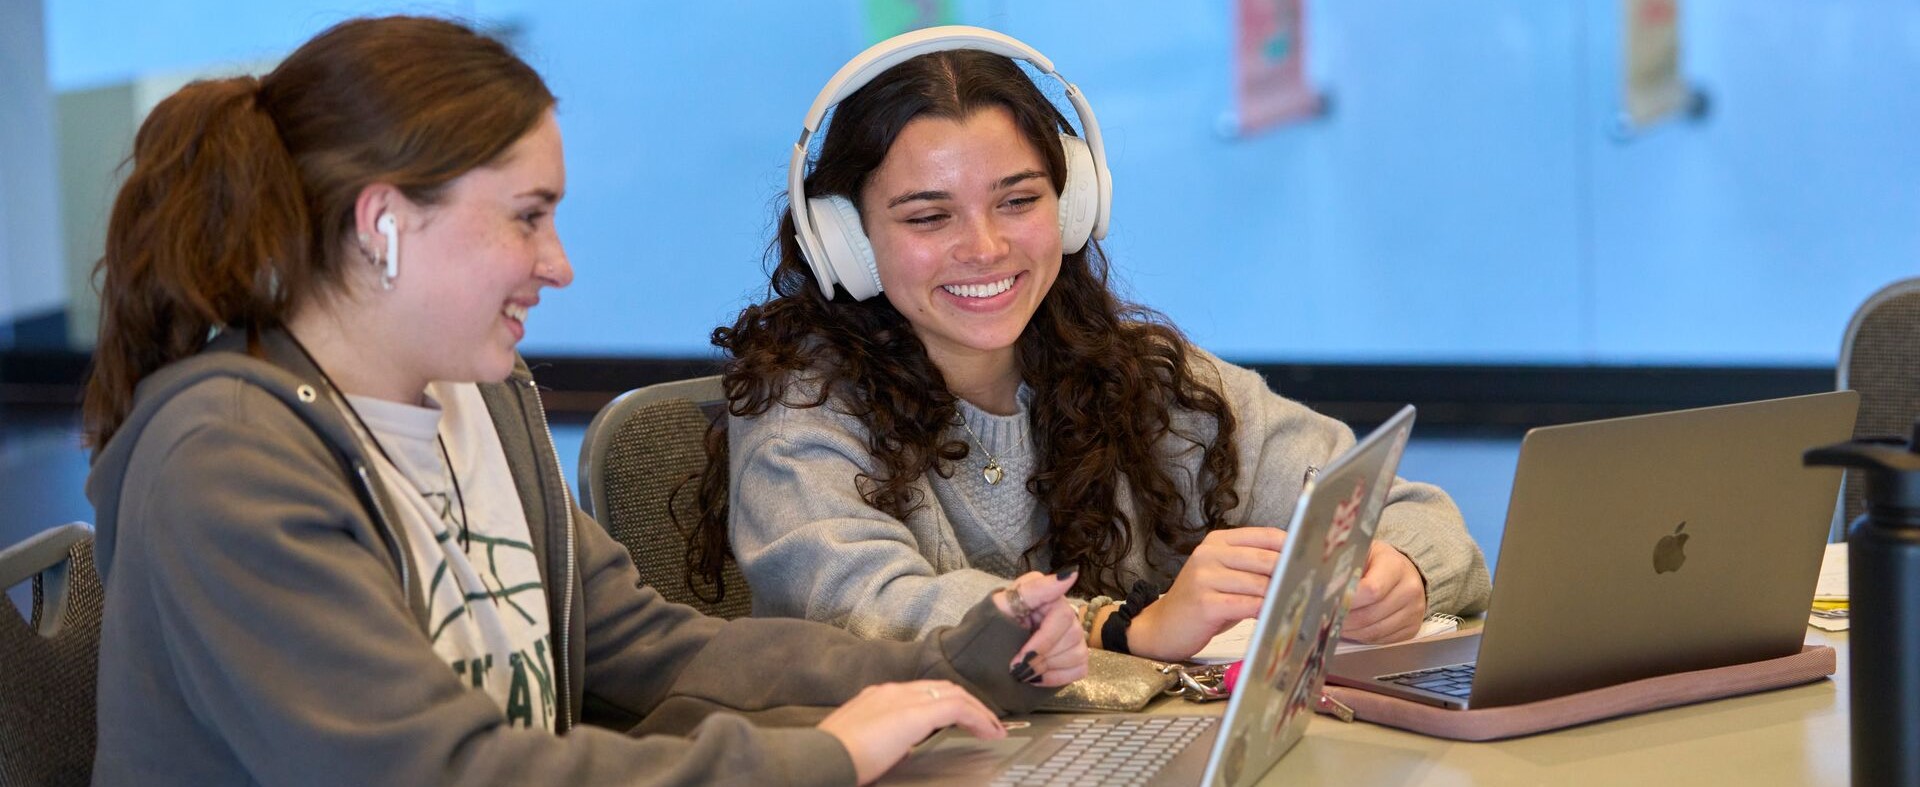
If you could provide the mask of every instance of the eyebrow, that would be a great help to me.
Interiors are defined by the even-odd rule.
[[[545,188],[537,188],[514,195],[515,199],[532,196],[537,198],[549,204],[555,204],[559,202],[564,194]]]
[[[902,194],[890,200],[885,207],[891,208],[907,202],[918,200],[938,200],[951,198],[952,194],[946,191],[926,190]],[[1038,170],[1027,170],[1002,178],[993,185],[993,190],[999,190],[1009,188],[1027,180],[1047,177],[1045,173]]]

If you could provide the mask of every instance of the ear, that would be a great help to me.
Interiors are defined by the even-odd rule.
[[[378,253],[385,245],[384,234],[377,226],[378,219],[384,214],[392,214],[398,228],[403,231],[407,229],[411,204],[395,185],[377,181],[362,188],[355,201],[351,241],[357,241],[359,237],[368,238],[363,248]]]

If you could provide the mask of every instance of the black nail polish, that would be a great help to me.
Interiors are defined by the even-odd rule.
[[[1030,650],[1021,658],[1021,663],[1030,666],[1033,659],[1037,657],[1037,651]]]
[[[1071,576],[1075,573],[1076,569],[1069,565],[1058,570],[1055,575],[1057,579],[1064,580]]]
[[[1029,684],[1037,684],[1043,679],[1041,674],[1036,673],[1023,681]]]
[[[1010,675],[1017,680],[1024,682],[1030,681],[1035,675],[1034,671],[1026,663],[1022,663],[1017,665],[1010,670]]]

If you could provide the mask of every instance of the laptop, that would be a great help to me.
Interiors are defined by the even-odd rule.
[[[985,742],[953,728],[934,735],[880,780],[882,784],[994,784],[1094,783],[1104,785],[1211,784],[1233,787],[1255,783],[1299,740],[1320,696],[1328,648],[1335,642],[1414,420],[1410,405],[1307,480],[1291,521],[1279,568],[1272,576],[1238,683],[1223,715],[1100,714],[1090,715],[1040,714],[1010,723],[1008,739]]]
[[[1859,394],[1845,391],[1535,429],[1523,438],[1486,624],[1475,634],[1341,654],[1332,659],[1328,681],[1450,709],[1504,707],[1664,674],[1737,664],[1799,653],[1805,638],[1805,623],[1841,481],[1841,470],[1803,467],[1804,450],[1851,439]]]

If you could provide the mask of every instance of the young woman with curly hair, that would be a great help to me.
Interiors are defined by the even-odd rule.
[[[730,353],[723,382],[732,410],[725,441],[714,440],[693,567],[715,577],[729,545],[753,589],[755,612],[827,620],[872,637],[912,638],[957,618],[973,598],[1027,568],[1077,568],[1089,643],[1162,659],[1185,659],[1221,630],[1256,613],[1305,476],[1355,442],[1348,427],[1270,392],[1261,377],[1196,348],[1158,314],[1115,296],[1106,259],[1087,229],[1087,159],[1100,160],[1095,133],[1091,157],[1065,118],[1010,56],[1025,46],[992,32],[950,27],[908,35],[959,41],[888,67],[862,86],[835,89],[851,71],[871,70],[882,43],[841,71],[814,109],[839,99],[819,153],[791,200],[828,241],[796,238],[796,212],[782,213],[769,297],[714,333],[714,343]],[[1397,481],[1346,626],[1349,636],[1372,642],[1411,637],[1428,611],[1470,612],[1483,606],[1489,586],[1483,559],[1450,499],[1434,486]],[[822,245],[854,249],[853,265],[822,265]],[[1120,626],[1108,623],[1131,591]]]

